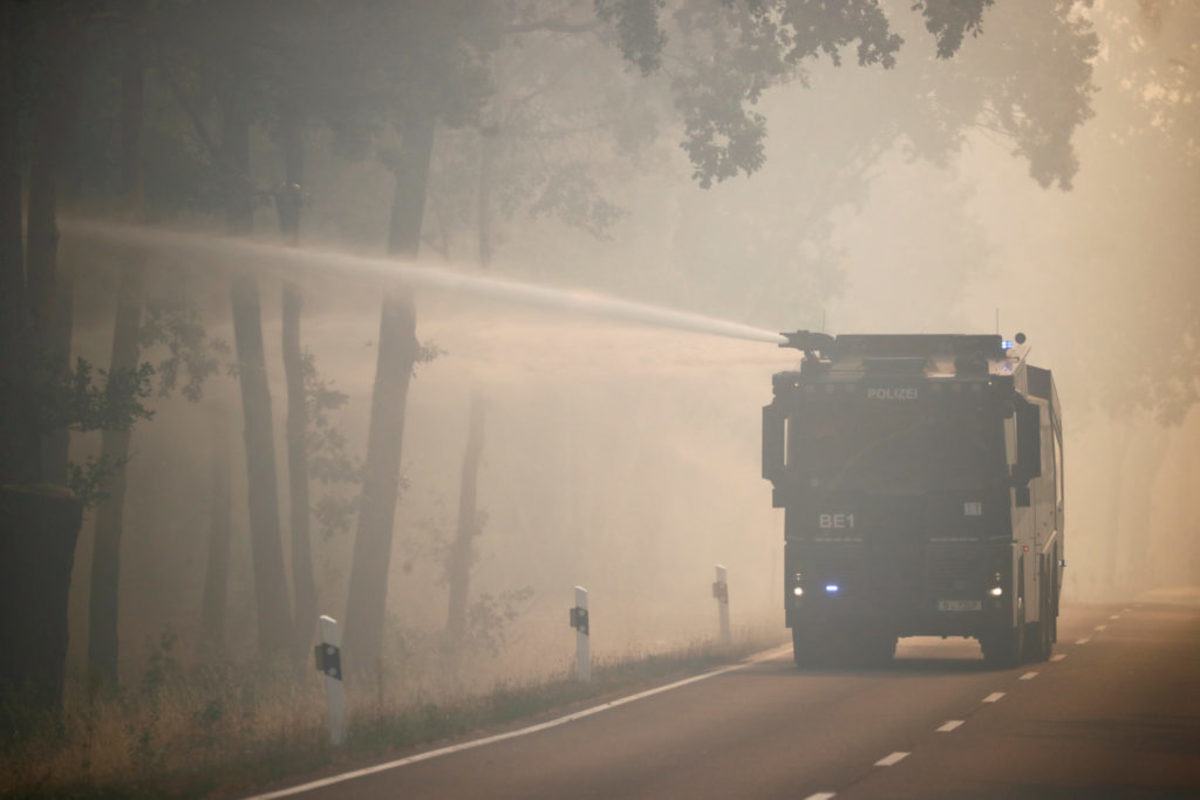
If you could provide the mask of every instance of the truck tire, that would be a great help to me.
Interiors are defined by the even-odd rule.
[[[1052,573],[1044,567],[1039,572],[1039,620],[1030,624],[1027,636],[1025,660],[1032,662],[1042,662],[1048,660],[1052,654],[1054,634],[1053,625],[1053,589],[1051,585]]]
[[[868,667],[882,667],[891,663],[894,657],[897,641],[897,636],[879,632],[866,636],[859,642],[858,665]]]
[[[1018,666],[1023,662],[1026,654],[1026,628],[1023,592],[1018,598],[1017,620],[1014,627],[997,631],[979,637],[985,663],[994,668],[1006,669]]]
[[[1040,611],[1038,629],[1039,636],[1035,661],[1046,661],[1050,659],[1056,637],[1055,624],[1055,587],[1053,586],[1054,574],[1053,567],[1043,570],[1041,578]]]
[[[796,666],[801,669],[808,669],[818,666],[821,660],[817,638],[799,626],[794,626],[792,630],[793,651],[793,659]]]

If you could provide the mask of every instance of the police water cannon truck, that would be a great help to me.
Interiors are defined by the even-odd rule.
[[[1055,639],[1064,557],[1063,457],[1060,407],[1051,371],[1030,365],[1019,355],[1025,336],[1010,342],[997,335],[831,335],[802,331],[782,335],[804,355],[798,369],[773,375],[774,400],[763,409],[763,476],[773,484],[773,507],[784,508],[786,625],[792,630],[795,660],[798,666],[879,664],[892,659],[898,637],[920,635],[959,636],[979,639],[985,661],[1003,667],[1049,658]]]

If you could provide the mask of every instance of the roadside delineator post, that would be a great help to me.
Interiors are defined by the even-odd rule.
[[[719,641],[722,646],[727,647],[731,645],[731,639],[729,613],[729,600],[726,568],[722,565],[716,565],[716,580],[712,586],[713,597],[717,599],[718,603],[719,631]]]
[[[588,590],[580,586],[575,586],[575,606],[570,609],[570,626],[576,630],[577,656],[577,673],[578,679],[585,682],[590,681],[591,675],[590,648],[589,638],[590,634],[588,608]]]
[[[337,621],[329,616],[322,615],[319,619],[321,642],[315,646],[314,650],[316,670],[325,674],[325,682],[331,743],[337,747],[345,742],[345,710],[343,677],[340,648],[340,633]]]

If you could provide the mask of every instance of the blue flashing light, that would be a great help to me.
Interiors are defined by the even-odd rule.
[[[1006,351],[1013,349],[1015,346],[1014,342],[1010,340],[1002,340],[1002,349]]]
[[[830,583],[825,585],[825,591],[830,594],[834,594],[838,593],[839,589],[839,585],[834,583]]]

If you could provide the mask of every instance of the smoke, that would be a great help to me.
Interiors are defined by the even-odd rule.
[[[774,371],[792,366],[796,353],[773,346],[779,335],[740,325],[624,301],[337,254],[74,222],[64,227],[76,253],[86,250],[97,268],[130,244],[154,248],[152,261],[169,265],[159,282],[195,284],[213,337],[233,340],[224,310],[231,263],[259,273],[278,453],[285,438],[277,276],[286,273],[306,297],[301,336],[323,381],[349,398],[330,418],[353,455],[363,455],[374,374],[381,288],[393,283],[392,269],[424,288],[418,300],[418,336],[440,354],[416,369],[407,409],[402,485],[389,583],[388,652],[399,661],[436,655],[432,640],[446,622],[445,557],[457,523],[458,490],[470,395],[480,391],[488,404],[478,500],[484,520],[471,581],[472,602],[490,596],[498,609],[515,597],[515,620],[498,620],[507,646],[487,664],[489,676],[526,676],[569,664],[573,640],[563,621],[577,583],[591,590],[594,652],[600,658],[688,645],[714,637],[717,612],[710,591],[714,563],[729,567],[734,625],[781,628],[782,521],[759,474],[760,413]],[[127,481],[140,489],[127,500],[128,549],[122,606],[138,610],[125,618],[128,664],[168,627],[189,642],[195,636],[211,514],[209,463],[227,447],[235,497],[230,609],[253,608],[236,380],[222,374],[209,380],[200,404],[158,399],[156,421],[136,430]],[[349,531],[313,541],[321,611],[340,619],[344,611],[354,526]],[[253,648],[253,618],[232,612],[228,634],[232,651]],[[314,500],[327,491],[353,503],[358,485],[314,487]],[[105,313],[81,340],[103,342]],[[214,436],[214,421],[224,419],[231,436],[223,443]],[[88,592],[82,583],[73,589],[77,615]],[[278,482],[286,532],[287,481]],[[82,439],[76,453],[82,458],[95,443]],[[104,363],[99,346],[87,354]]]
[[[1096,68],[1095,115],[1073,137],[1081,168],[1070,192],[1039,188],[1003,133],[966,126],[959,147],[921,161],[931,143],[895,135],[896,121],[936,139],[938,122],[888,80],[911,80],[930,65],[902,62],[887,74],[810,65],[810,85],[765,93],[759,108],[771,121],[766,166],[753,176],[701,192],[688,182],[686,159],[668,142],[649,163],[621,167],[600,187],[629,213],[596,242],[545,219],[508,221],[492,267],[497,275],[521,275],[524,282],[420,263],[96,223],[64,222],[64,259],[81,263],[76,351],[103,365],[111,342],[111,244],[145,246],[204,309],[211,333],[229,340],[227,279],[233,269],[252,268],[260,276],[277,442],[284,441],[277,295],[280,278],[301,282],[305,297],[302,337],[321,374],[349,399],[331,418],[354,454],[364,450],[382,289],[401,281],[418,290],[418,337],[444,352],[419,368],[411,390],[388,619],[393,653],[412,653],[446,618],[442,558],[454,527],[469,396],[480,389],[489,403],[479,501],[486,514],[471,595],[534,591],[507,628],[511,675],[567,662],[572,641],[565,615],[576,583],[591,589],[593,636],[598,656],[713,635],[717,615],[709,590],[714,563],[728,566],[733,623],[779,625],[782,520],[759,473],[759,408],[771,399],[770,374],[791,365],[796,353],[775,349],[779,334],[752,324],[855,332],[994,332],[1029,334],[1033,363],[1055,370],[1066,425],[1067,598],[1095,601],[1199,579],[1196,484],[1200,421],[1188,402],[1198,369],[1195,255],[1198,249],[1194,102],[1169,100],[1187,71],[1163,71],[1174,42],[1197,40],[1178,7],[1162,5],[1158,38],[1138,50],[1128,3],[1093,12],[1103,41]],[[169,625],[183,633],[195,627],[208,519],[206,466],[215,450],[212,417],[231,420],[234,545],[230,608],[253,608],[236,385],[223,375],[209,381],[201,405],[162,399],[155,421],[135,430],[122,593],[123,638],[134,647]],[[393,176],[378,164],[325,163],[314,147],[313,202],[304,229],[309,240],[371,242],[385,226]],[[316,541],[322,612],[340,615],[345,601],[350,533]],[[964,56],[1005,34],[1007,9],[989,9],[983,36],[964,42]],[[235,648],[252,642],[253,619],[233,612],[229,639]],[[86,578],[72,588],[76,621],[84,618]],[[90,437],[76,437],[76,458],[96,449]],[[457,257],[472,251],[457,240],[445,248]],[[601,295],[549,284],[568,283],[607,292]],[[76,563],[88,564],[86,535]]]

